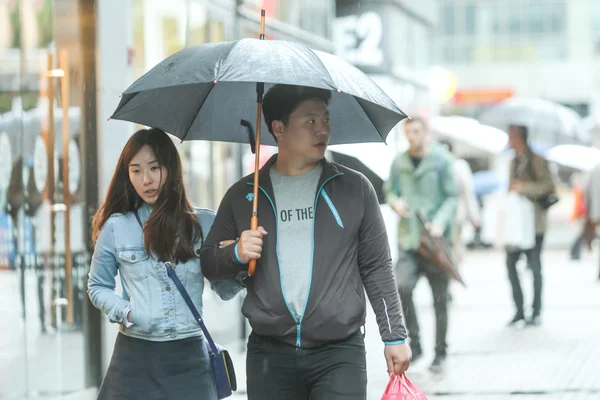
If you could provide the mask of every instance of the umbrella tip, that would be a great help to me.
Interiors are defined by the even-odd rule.
[[[108,116],[107,121],[110,121],[112,119],[109,117]]]
[[[340,89],[339,88],[335,90],[339,93],[341,93]]]
[[[119,97],[122,97],[123,95],[123,93],[119,94]]]

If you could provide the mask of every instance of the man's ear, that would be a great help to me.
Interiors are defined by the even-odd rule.
[[[277,140],[277,141],[281,140],[283,136],[284,128],[285,127],[283,121],[276,120],[272,122],[272,127],[273,133]]]

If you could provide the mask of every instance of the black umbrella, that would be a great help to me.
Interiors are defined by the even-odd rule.
[[[336,56],[311,49],[303,45],[286,41],[264,40],[264,9],[261,13],[261,38],[200,45],[184,49],[164,60],[131,85],[123,94],[120,103],[111,118],[129,121],[162,129],[184,140],[206,140],[248,143],[248,123],[239,121],[256,121],[256,143],[276,145],[271,135],[260,136],[260,131],[267,128],[261,120],[262,96],[273,84],[288,84],[320,88],[332,91],[332,100],[329,107],[332,131],[331,144],[383,142],[391,129],[406,116],[390,98],[369,78],[359,70]],[[256,146],[256,160],[253,208],[251,228],[257,228],[258,171],[260,146]],[[248,272],[253,273],[253,263]]]

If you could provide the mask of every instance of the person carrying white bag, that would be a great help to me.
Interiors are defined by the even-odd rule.
[[[522,195],[512,189],[507,195],[506,204],[505,245],[508,253],[523,252],[529,250],[534,249],[536,242],[535,209],[534,203],[529,200],[526,196]]]
[[[509,145],[515,152],[515,156],[511,163],[510,170],[510,180],[507,213],[507,225],[513,221],[517,228],[508,232],[507,245],[507,256],[506,263],[516,309],[514,317],[509,321],[509,325],[526,320],[524,310],[524,300],[517,269],[517,264],[522,254],[526,255],[528,264],[533,274],[534,288],[534,296],[531,317],[526,321],[528,325],[539,325],[541,321],[542,291],[542,272],[541,253],[544,237],[547,227],[547,209],[558,201],[555,195],[555,185],[546,160],[533,153],[530,148],[527,141],[527,128],[523,126],[509,125]],[[532,230],[532,220],[534,226]]]

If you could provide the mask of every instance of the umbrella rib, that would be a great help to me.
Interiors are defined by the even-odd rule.
[[[337,91],[339,89],[336,84],[336,83],[328,69],[318,55],[311,49],[310,50],[310,51],[319,62],[327,73],[329,77],[330,82],[334,84],[336,86],[329,90],[335,90]]]
[[[351,95],[354,100],[363,111],[371,123],[375,128],[380,137],[383,141],[383,143],[387,145],[386,139],[382,136],[382,134],[379,129],[379,128],[365,110],[355,96]],[[369,100],[364,100],[367,101]]]
[[[128,97],[124,98],[124,103],[121,105],[120,103],[118,109],[114,111],[110,118],[113,119],[119,119],[116,117],[116,113],[121,110],[134,98],[139,94],[139,92],[135,92],[130,95],[132,96],[125,95],[123,95]]]
[[[183,142],[185,138],[188,134],[202,107],[212,91],[216,84],[214,82],[213,84],[204,98],[201,102],[197,110],[194,115],[195,115],[195,117],[191,119],[191,121],[188,127],[186,128],[185,133],[181,138],[181,142]]]

